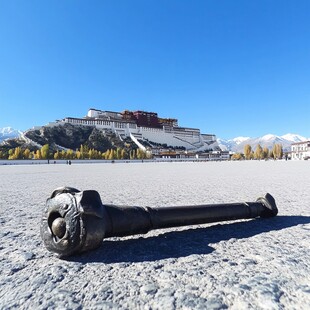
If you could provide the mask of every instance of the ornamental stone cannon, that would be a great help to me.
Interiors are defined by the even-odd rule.
[[[103,204],[98,192],[94,190],[81,191],[70,187],[63,187],[55,190],[47,200],[40,228],[41,236],[46,247],[49,251],[54,252],[63,257],[94,249],[101,245],[104,238],[118,236],[124,236],[138,234],[144,234],[154,229],[200,224],[223,221],[254,218],[259,217],[266,218],[276,216],[278,212],[274,198],[268,192],[264,197],[260,197],[254,202],[247,202],[223,204],[214,204],[187,206],[154,207],[120,206]]]

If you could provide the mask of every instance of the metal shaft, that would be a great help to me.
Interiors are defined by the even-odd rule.
[[[122,236],[147,233],[149,231],[155,229],[200,224],[223,221],[261,217],[272,217],[277,215],[278,211],[274,198],[269,194],[259,198],[254,202],[250,202],[223,204],[214,204],[191,206],[155,207],[119,206],[102,204],[99,194],[93,190],[80,191],[76,189],[68,187],[63,187],[55,190],[47,201],[46,206],[41,223],[41,236],[47,249],[62,256],[67,256],[92,249],[97,248],[105,237]]]

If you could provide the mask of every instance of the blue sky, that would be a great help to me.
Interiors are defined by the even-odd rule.
[[[225,139],[241,136],[257,137],[269,133],[277,134],[296,133],[310,138],[310,1],[243,0],[206,0],[202,1],[162,0],[38,1],[0,0],[0,127],[10,126],[23,130],[69,116],[80,117],[85,116],[89,108],[119,111],[127,109],[157,112],[161,117],[174,117],[179,119],[179,125],[200,128],[203,133],[213,133]]]

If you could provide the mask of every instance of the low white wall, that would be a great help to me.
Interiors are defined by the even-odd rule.
[[[127,160],[87,160],[89,159],[81,160],[71,160],[71,164],[82,164],[101,163],[106,164],[113,163],[117,164],[118,163],[137,163],[160,162],[190,162],[209,161],[228,160],[221,158],[212,158],[208,159],[204,158],[155,158],[153,159],[146,159],[140,160],[142,159],[131,160],[127,159]],[[49,160],[49,164],[47,160],[0,160],[0,166],[7,165],[43,165],[48,164],[52,165],[63,164],[67,164],[67,160]]]

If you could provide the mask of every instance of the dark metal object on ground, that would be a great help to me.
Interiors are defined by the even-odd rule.
[[[199,224],[240,219],[247,219],[259,217],[272,217],[277,215],[278,211],[274,198],[268,193],[263,197],[258,198],[256,202],[250,202],[223,204],[215,204],[191,206],[156,207],[119,206],[102,204],[100,197],[97,191],[92,190],[80,191],[76,189],[68,187],[63,187],[55,190],[47,201],[41,224],[41,236],[45,245],[49,251],[57,253],[61,256],[67,256],[96,248],[102,243],[103,237],[122,236],[138,234],[143,234],[153,229]]]

